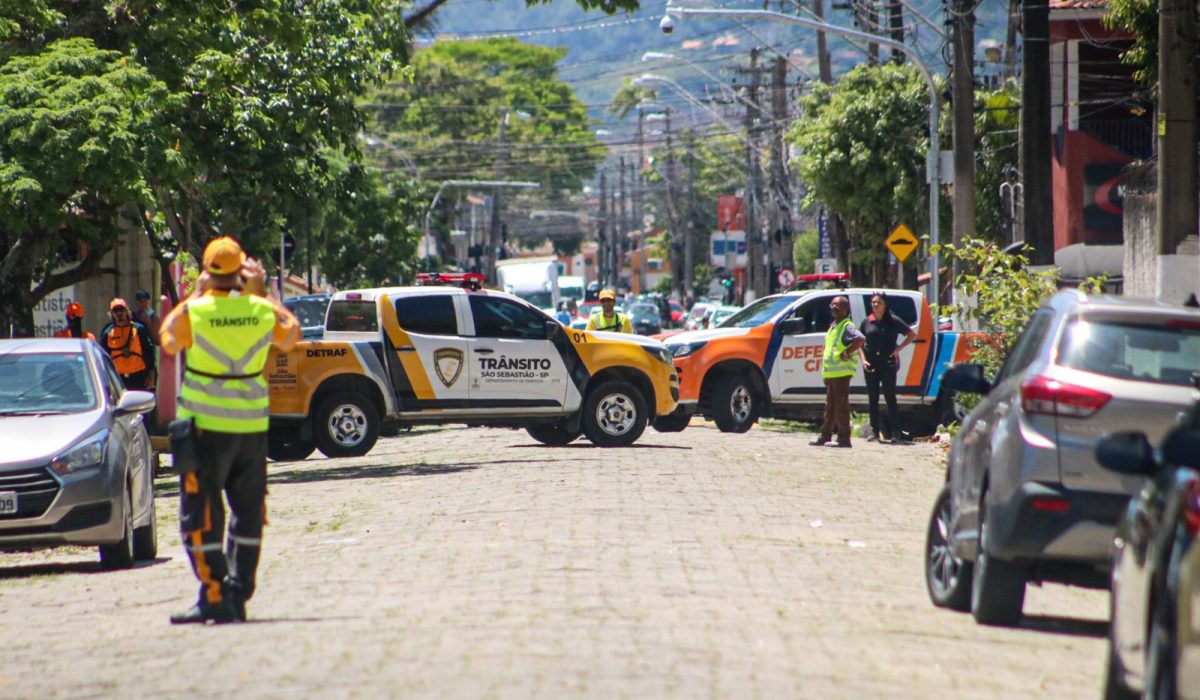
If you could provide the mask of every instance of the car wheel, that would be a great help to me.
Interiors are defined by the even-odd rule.
[[[568,432],[561,421],[556,423],[545,423],[533,424],[526,426],[527,433],[534,439],[543,444],[551,446],[564,446],[574,441],[579,436],[580,432]]]
[[[978,624],[998,626],[1014,626],[1021,620],[1026,586],[1026,575],[1024,569],[1013,563],[994,558],[988,551],[990,525],[986,506],[987,494],[986,489],[981,498],[978,552],[974,566],[971,594],[971,613]]]
[[[153,493],[151,493],[148,524],[134,529],[133,534],[133,555],[135,560],[142,561],[155,559],[158,551],[156,508]]]
[[[275,461],[297,461],[306,459],[317,448],[312,441],[305,440],[300,437],[300,431],[295,428],[276,428],[270,430],[268,434],[268,457]]]
[[[124,499],[121,504],[123,525],[122,537],[118,542],[108,545],[101,545],[99,549],[101,568],[107,570],[129,569],[135,562],[133,526],[132,527],[132,502],[127,485]]]
[[[630,383],[618,380],[609,380],[598,385],[589,392],[584,402],[582,418],[583,432],[593,444],[603,447],[627,446],[635,442],[643,433],[648,421],[646,403],[640,392]]]
[[[349,393],[339,393],[327,398],[314,416],[314,435],[317,447],[324,455],[331,458],[360,456],[368,453],[377,441],[380,421],[374,405],[363,397]]]
[[[691,416],[687,414],[679,414],[673,413],[659,416],[653,421],[653,426],[656,431],[662,433],[672,433],[681,432],[687,428],[690,424]]]
[[[745,433],[758,420],[760,399],[748,377],[743,374],[729,374],[719,378],[714,386],[711,402],[714,421],[721,432]]]
[[[953,555],[948,540],[951,517],[951,504],[949,485],[943,487],[935,501],[928,528],[925,549],[926,556],[925,571],[928,593],[933,605],[962,612],[970,611],[972,586],[973,564]]]

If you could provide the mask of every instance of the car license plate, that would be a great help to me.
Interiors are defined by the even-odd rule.
[[[17,513],[18,501],[16,492],[0,492],[0,516],[5,515],[12,515]]]

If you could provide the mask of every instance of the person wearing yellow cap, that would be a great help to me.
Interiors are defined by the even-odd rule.
[[[128,306],[123,298],[115,298],[110,302],[109,309],[111,321],[102,331],[98,341],[108,352],[127,389],[146,390],[153,390],[156,384],[155,344],[149,332],[142,324],[134,322]]]
[[[632,334],[632,325],[629,317],[616,312],[615,308],[616,298],[615,290],[609,288],[601,290],[598,296],[601,306],[601,311],[593,314],[589,319],[585,330],[592,331],[607,331],[628,333]]]
[[[67,338],[86,338],[95,341],[95,337],[91,332],[82,330],[82,320],[84,316],[84,309],[81,303],[74,301],[68,305],[66,312],[66,327],[54,333],[52,337]]]
[[[161,348],[171,355],[187,350],[176,421],[170,425],[175,470],[180,473],[181,508],[180,525],[186,551],[201,586],[197,605],[170,617],[171,624],[238,622],[245,619],[245,604],[254,593],[265,514],[267,433],[269,422],[268,386],[263,375],[270,345],[288,352],[300,338],[300,323],[282,304],[266,295],[263,265],[247,257],[236,240],[223,236],[210,242],[203,253],[203,269],[194,292],[162,321]],[[223,491],[231,512],[226,534]]]

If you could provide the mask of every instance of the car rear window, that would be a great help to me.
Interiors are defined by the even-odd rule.
[[[1176,385],[1191,385],[1193,373],[1200,372],[1200,322],[1145,324],[1108,321],[1080,321],[1071,325],[1061,341],[1058,361],[1060,365],[1116,378]]]
[[[326,321],[326,330],[331,331],[370,332],[378,331],[378,324],[375,305],[374,301],[339,300],[331,302]]]

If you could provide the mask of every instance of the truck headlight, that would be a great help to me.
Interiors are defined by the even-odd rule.
[[[105,429],[91,436],[62,454],[51,462],[51,467],[58,475],[63,475],[102,465],[109,432]]]
[[[698,351],[706,345],[708,341],[696,341],[694,342],[678,344],[667,346],[674,358],[686,357]]]

